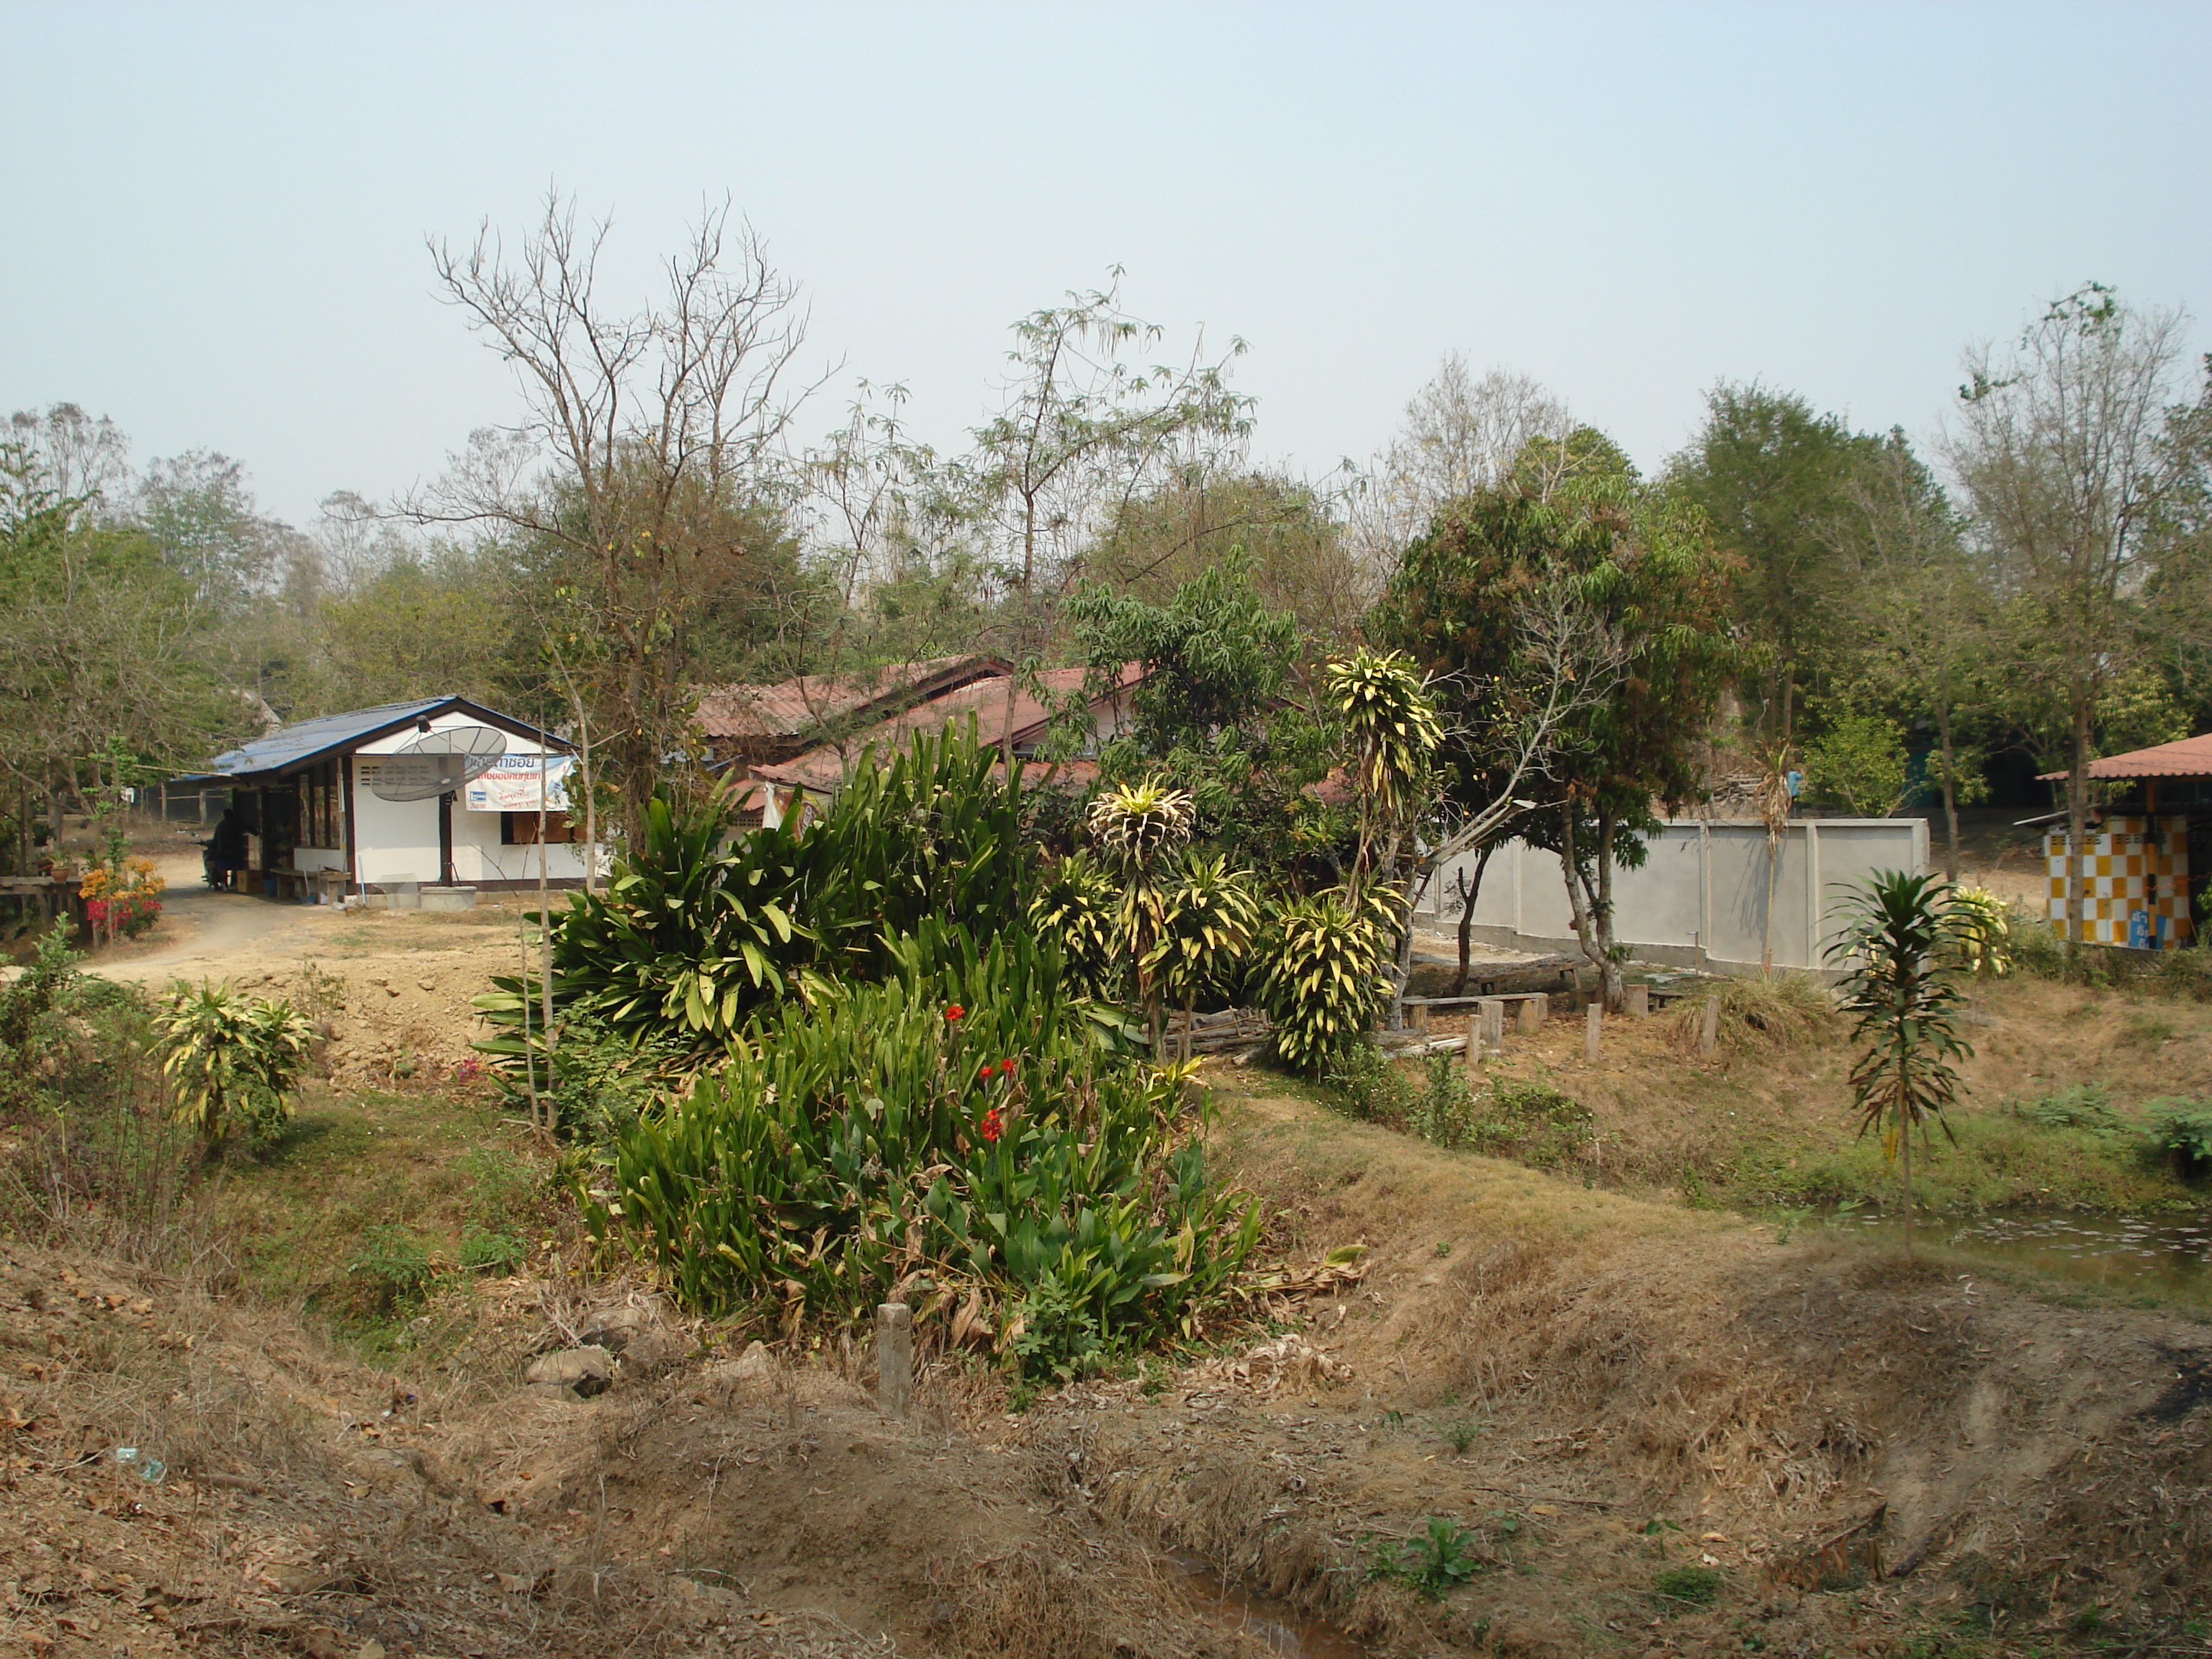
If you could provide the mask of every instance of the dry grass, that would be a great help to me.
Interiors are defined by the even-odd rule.
[[[1724,978],[1713,981],[1705,995],[1686,997],[1665,1018],[1676,1048],[1686,1054],[1699,1052],[1706,995],[1718,995],[1721,1005],[1717,1037],[1721,1051],[1732,1054],[1773,1055],[1838,1036],[1843,1028],[1833,995],[1826,987],[1802,974],[1782,973],[1767,979]]]

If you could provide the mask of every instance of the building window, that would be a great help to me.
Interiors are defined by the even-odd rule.
[[[538,840],[539,815],[536,812],[507,811],[501,813],[501,845],[535,845]],[[582,839],[580,827],[570,823],[567,812],[550,810],[544,816],[546,843],[574,843]]]

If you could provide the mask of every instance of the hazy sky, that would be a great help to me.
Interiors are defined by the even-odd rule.
[[[514,416],[507,374],[433,297],[422,238],[525,223],[550,182],[617,222],[609,282],[640,294],[703,196],[731,195],[811,301],[811,362],[847,365],[805,424],[828,429],[854,377],[908,382],[922,434],[947,447],[985,411],[1012,318],[1126,267],[1125,301],[1186,344],[1194,327],[1251,342],[1237,380],[1260,400],[1256,453],[1317,472],[1378,447],[1444,351],[1536,375],[1650,467],[1685,441],[1715,380],[1760,377],[1870,427],[1930,428],[1956,383],[1962,346],[2015,331],[2041,301],[2095,276],[2136,301],[2212,312],[2210,5],[1303,6],[104,5],[0,0],[9,85],[0,113],[0,410],[74,399],[131,432],[138,459],[204,445],[245,460],[268,510],[302,521],[333,488],[383,495],[434,472],[471,428]]]

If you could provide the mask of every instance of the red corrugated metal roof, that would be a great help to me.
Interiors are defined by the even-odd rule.
[[[2212,732],[2178,741],[2094,760],[2086,770],[2092,780],[2212,777]],[[2039,775],[2044,780],[2063,780],[2071,775],[2068,769]]]
[[[819,792],[833,791],[842,781],[848,763],[871,744],[880,752],[902,745],[915,732],[939,729],[973,714],[981,741],[997,744],[1006,728],[1007,676],[999,675],[963,684],[856,732],[841,744],[822,744],[782,764],[753,766],[752,776],[782,785],[801,785]],[[1051,713],[1027,688],[1016,689],[1012,720],[1012,742],[1018,748],[1037,739]],[[1086,671],[1079,667],[1048,671],[1036,677],[1047,691],[1060,697],[1083,686]],[[1143,677],[1140,663],[1126,664],[1115,690],[1132,689]]]
[[[826,721],[852,714],[872,703],[915,693],[927,695],[934,684],[958,684],[963,679],[1004,673],[1009,666],[1002,659],[982,654],[965,654],[889,666],[868,674],[839,677],[803,676],[773,684],[731,684],[702,690],[696,719],[709,739],[795,736]]]

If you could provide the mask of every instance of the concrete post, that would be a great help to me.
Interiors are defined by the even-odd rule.
[[[1600,1060],[1601,1050],[1601,1027],[1603,1007],[1601,1000],[1595,1000],[1589,1004],[1586,1011],[1584,1054],[1586,1062],[1595,1064]]]
[[[1518,1028],[1522,1034],[1533,1036],[1540,1033],[1548,1012],[1549,999],[1547,995],[1540,997],[1528,997],[1518,1004]]]
[[[877,1348],[879,1410],[886,1417],[904,1419],[909,1413],[913,1377],[911,1310],[908,1304],[892,1303],[879,1305],[877,1311]]]
[[[1650,1015],[1650,991],[1647,986],[1638,985],[1626,988],[1627,1011],[1630,1015],[1640,1018]]]

